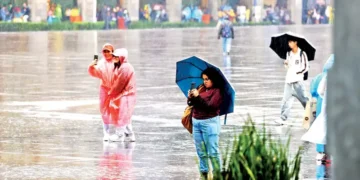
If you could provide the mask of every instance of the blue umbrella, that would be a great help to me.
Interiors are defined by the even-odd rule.
[[[191,88],[191,83],[195,83],[197,87],[202,84],[203,84],[203,80],[201,76],[202,72],[207,68],[211,67],[217,70],[222,78],[224,83],[224,88],[223,101],[220,107],[221,107],[220,111],[220,115],[225,115],[224,125],[226,122],[227,114],[234,112],[235,92],[234,88],[231,85],[227,79],[219,68],[195,56],[188,58],[181,61],[177,62],[176,66],[176,82],[179,87],[186,97],[189,89]]]

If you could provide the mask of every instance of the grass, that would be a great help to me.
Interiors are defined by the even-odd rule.
[[[257,129],[250,117],[249,117],[243,130],[235,139],[231,149],[229,145],[223,158],[223,169],[221,170],[217,167],[215,167],[214,175],[214,179],[221,180],[292,180],[290,179],[298,180],[299,178],[301,158],[300,151],[302,147],[299,147],[293,159],[290,159],[290,153],[289,146],[291,137],[289,136],[286,145],[279,139],[272,138],[271,134],[266,131],[264,123],[262,130]]]

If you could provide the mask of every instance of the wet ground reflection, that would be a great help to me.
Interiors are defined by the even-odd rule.
[[[310,78],[321,72],[321,68],[331,51],[331,26],[269,26],[267,27],[246,27],[236,29],[237,37],[234,41],[231,55],[223,57],[215,29],[185,29],[112,31],[55,32],[0,33],[0,41],[4,42],[0,47],[0,179],[104,179],[114,177],[121,179],[196,179],[198,176],[195,150],[191,138],[181,126],[180,118],[185,107],[185,99],[175,83],[175,62],[184,58],[195,55],[205,58],[213,64],[221,67],[237,91],[235,113],[228,116],[227,125],[222,127],[221,146],[225,147],[235,132],[239,132],[248,112],[258,122],[270,122],[278,117],[285,73],[280,59],[268,48],[271,35],[290,30],[305,34],[318,49],[315,62],[311,62]],[[137,73],[138,89],[138,101],[134,117],[134,129],[138,132],[136,144],[102,144],[102,130],[98,107],[98,81],[88,76],[87,67],[95,53],[100,51],[101,46],[107,42],[113,43],[117,47],[125,47],[129,49],[129,58]],[[293,138],[290,148],[295,149],[304,143],[299,140],[305,131],[300,127],[303,113],[300,103],[294,103],[291,119],[294,125],[290,127],[278,127],[269,124],[268,128],[276,137],[284,137],[289,128]],[[309,144],[304,153],[302,176],[306,178],[316,178],[315,147]]]

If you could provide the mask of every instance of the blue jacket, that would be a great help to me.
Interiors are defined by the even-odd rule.
[[[325,75],[326,77],[327,72],[333,67],[334,61],[334,54],[331,54],[327,61],[326,62],[323,68],[323,72],[314,77],[315,78],[311,81],[310,88],[310,92],[312,96],[313,97],[317,99],[317,101],[316,116],[320,115],[322,103],[323,99],[321,98],[317,92],[318,87],[320,82]]]

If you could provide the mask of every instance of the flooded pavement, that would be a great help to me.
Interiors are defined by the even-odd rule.
[[[0,33],[0,61],[0,179],[178,179],[198,179],[197,160],[192,138],[182,126],[180,120],[187,101],[175,83],[175,62],[194,55],[202,57],[223,70],[236,90],[236,100],[235,113],[228,116],[227,125],[222,126],[221,145],[223,151],[236,132],[240,132],[248,113],[259,123],[269,122],[268,128],[275,136],[285,138],[288,130],[292,136],[291,148],[294,152],[299,145],[304,145],[300,140],[305,131],[301,128],[303,111],[299,102],[295,101],[290,118],[293,126],[278,127],[271,124],[279,116],[285,73],[282,62],[269,47],[271,35],[290,30],[305,35],[317,48],[316,59],[310,63],[309,79],[321,72],[322,66],[332,51],[331,26],[268,26],[264,27],[237,27],[231,55],[222,57],[221,42],[217,40],[215,28],[193,29],[178,29],[111,31],[53,32]],[[87,68],[95,53],[100,51],[102,45],[109,41],[117,47],[125,47],[129,49],[129,60],[136,70],[138,89],[138,100],[133,119],[133,124],[137,138],[137,143],[103,143],[101,119],[98,104],[98,91],[99,81],[88,75]],[[315,145],[305,144],[301,176],[305,179],[316,177]],[[306,81],[306,86],[308,91],[310,81]]]

